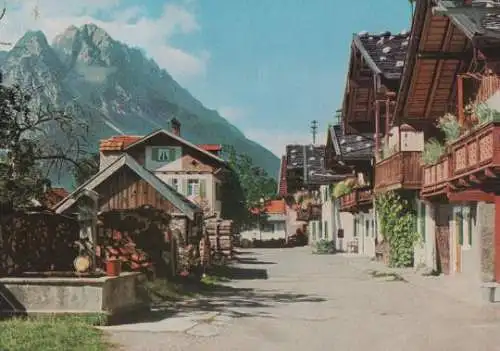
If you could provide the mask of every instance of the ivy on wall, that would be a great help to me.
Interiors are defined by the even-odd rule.
[[[419,239],[419,235],[416,228],[417,217],[415,211],[407,200],[404,199],[399,195],[392,191],[376,196],[376,206],[379,219],[380,229],[385,241],[389,244],[389,263],[391,267],[404,267],[411,266],[413,262],[414,246]]]

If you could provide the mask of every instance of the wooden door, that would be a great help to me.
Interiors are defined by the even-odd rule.
[[[445,274],[450,274],[450,235],[449,218],[450,220],[449,212],[447,208],[438,206],[436,212],[436,248],[437,252],[436,256],[437,262],[437,266],[439,271]]]

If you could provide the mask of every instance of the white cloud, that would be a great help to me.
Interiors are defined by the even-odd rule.
[[[94,23],[104,29],[114,38],[130,45],[142,48],[175,78],[182,84],[190,79],[204,74],[210,56],[207,51],[192,53],[171,45],[171,39],[178,35],[189,35],[200,30],[200,26],[195,16],[189,9],[190,2],[166,3],[161,13],[156,18],[146,17],[144,8],[139,6],[121,7],[122,0],[67,0],[63,3],[59,0],[10,0],[8,4],[6,16],[0,24],[0,41],[14,43],[28,30],[42,30],[47,36],[49,41],[62,32],[71,25],[79,26],[88,23]],[[110,19],[105,21],[96,19],[97,13],[106,13]],[[34,9],[37,9],[39,15],[35,16]]]
[[[239,121],[243,119],[247,116],[247,112],[243,109],[237,107],[229,106],[223,106],[217,109],[220,115],[225,118],[232,123]]]
[[[286,145],[293,144],[312,144],[312,135],[307,132],[295,132],[274,130],[252,129],[247,129],[245,132],[246,137],[262,145],[279,157],[285,154],[286,149]],[[326,139],[326,133],[320,133],[316,138],[316,144],[324,144]]]

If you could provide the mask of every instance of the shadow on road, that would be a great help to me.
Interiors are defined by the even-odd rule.
[[[244,258],[238,258],[237,261],[240,264],[253,264],[257,265],[258,264],[265,265],[269,265],[276,264],[276,262],[266,261],[261,261],[255,258],[251,257],[246,257]]]
[[[273,318],[271,310],[279,304],[321,303],[327,299],[315,295],[301,294],[280,290],[272,290],[236,287],[229,285],[230,281],[254,279],[268,279],[267,270],[249,267],[244,265],[263,264],[275,264],[259,261],[246,251],[243,251],[236,264],[231,264],[227,266],[220,266],[207,272],[211,282],[185,281],[176,283],[167,281],[148,293],[152,297],[153,309],[146,314],[137,315],[133,322],[149,322],[158,321],[173,316],[181,316],[196,312],[218,312],[234,318],[253,317],[257,316],[269,318]],[[177,289],[172,295],[172,288]]]

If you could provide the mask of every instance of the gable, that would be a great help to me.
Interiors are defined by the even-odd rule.
[[[151,173],[146,170],[129,155],[123,155],[122,157],[95,175],[55,206],[54,210],[58,213],[64,212],[77,202],[80,194],[88,190],[98,190],[102,192],[100,200],[100,205],[107,209],[112,208],[122,208],[120,209],[132,208],[146,204],[158,206],[167,211],[172,212],[172,208],[175,208],[177,213],[182,213],[192,220],[201,210],[199,207],[180,194],[174,189],[166,184]]]
[[[185,156],[189,156],[189,160],[185,160],[192,163],[192,160],[196,160],[197,162],[215,169],[227,166],[226,162],[222,159],[211,152],[199,147],[176,135],[164,130],[158,130],[148,135],[126,147],[125,151],[134,157],[142,164],[146,165],[148,160],[144,158],[148,156],[153,157],[153,152],[148,150],[159,147],[169,147],[182,150],[176,159],[170,161],[172,162]],[[187,168],[188,164],[183,161],[182,166]],[[170,162],[166,162],[160,166],[164,166]]]

